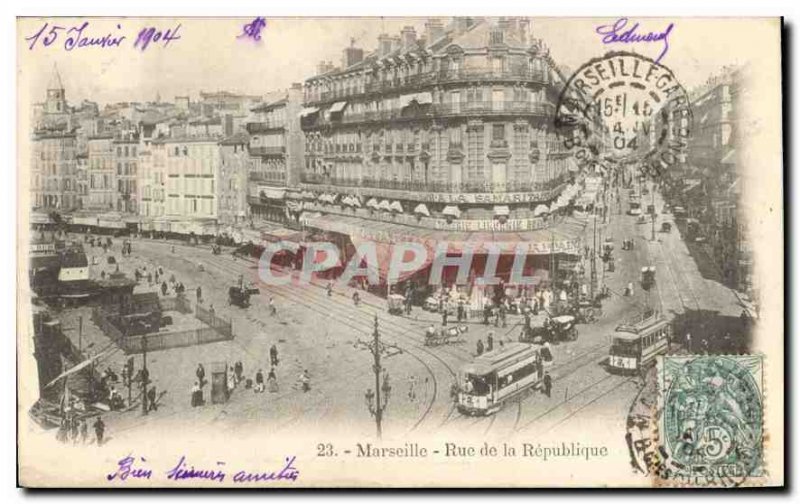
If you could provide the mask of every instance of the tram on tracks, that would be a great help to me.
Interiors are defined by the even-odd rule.
[[[544,378],[546,364],[540,347],[524,343],[511,343],[475,358],[472,362],[463,366],[458,375],[458,391],[456,395],[457,408],[463,414],[476,416],[493,414],[500,410],[505,403],[529,389],[539,386]]]
[[[667,352],[672,334],[672,324],[661,312],[654,312],[646,313],[634,320],[629,321],[618,326],[613,336],[612,343],[609,353],[608,367],[613,372],[624,373],[637,373],[655,363],[657,356]]]

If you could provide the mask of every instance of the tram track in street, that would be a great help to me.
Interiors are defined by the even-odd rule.
[[[439,391],[439,384],[435,373],[430,365],[414,351],[410,350],[408,345],[401,346],[394,343],[397,347],[419,362],[426,370],[431,377],[433,390],[428,406],[418,420],[412,427],[411,431],[416,430],[423,422],[431,412],[436,401]],[[322,313],[331,307],[306,296],[298,294],[298,290],[288,286],[271,286],[271,292],[284,298],[295,302],[312,310]],[[350,311],[351,314],[358,313],[359,317],[347,318],[333,313],[329,316],[344,325],[357,331],[371,333],[372,329],[371,318],[362,311],[354,312]],[[397,325],[389,323],[390,329],[384,328],[384,332],[396,340],[402,338],[410,340],[415,349],[427,354],[440,362],[454,378],[455,373],[450,365],[438,356],[427,350],[414,344],[414,340],[406,335],[411,329],[402,328],[406,332],[398,332]],[[210,264],[234,274],[240,274],[240,272],[231,268],[232,264],[219,264],[212,258]],[[349,309],[354,308],[348,305],[342,307]],[[354,323],[355,319],[359,321],[359,324]],[[368,316],[361,322],[364,315]],[[382,321],[387,322],[384,316]]]
[[[456,373],[451,365],[433,350],[423,347],[424,343],[409,334],[415,327],[402,326],[383,313],[382,307],[372,302],[361,302],[377,312],[373,314],[360,310],[349,302],[346,295],[340,292],[327,299],[342,311],[331,310],[331,303],[290,285],[288,286],[270,286],[269,292],[290,302],[298,304],[318,313],[327,314],[333,319],[357,332],[372,333],[372,315],[378,314],[383,333],[394,340],[395,345],[421,364],[431,378],[433,392],[426,408],[409,431],[415,430],[427,420],[439,397],[441,383],[428,360],[435,359],[438,365],[442,366],[451,377],[455,378]],[[607,352],[608,344],[604,342],[594,346],[552,369],[561,380],[565,379],[587,366],[596,365],[594,357],[599,352]],[[210,265],[235,278],[254,270],[252,261],[231,261],[224,257],[207,257],[203,260]],[[529,396],[519,398],[514,415],[512,431],[525,430],[530,421],[520,428],[519,424],[524,418],[524,406]],[[453,403],[440,422],[439,427],[458,422],[457,418],[466,418],[458,415]],[[494,414],[486,426],[485,433],[492,431],[498,423]],[[452,358],[464,362],[465,358],[452,352],[437,347]],[[505,337],[517,330],[520,324],[518,321],[505,332]],[[487,420],[481,417],[470,425],[476,425]],[[467,358],[473,358],[472,354],[465,351]],[[321,290],[324,286],[311,284]],[[415,321],[408,320],[412,326],[416,326]],[[185,246],[196,251],[198,247]],[[590,362],[581,363],[588,357]],[[589,388],[579,391],[583,394]],[[552,407],[545,414],[552,412]],[[532,420],[543,417],[539,415]],[[568,369],[566,373],[559,372]]]

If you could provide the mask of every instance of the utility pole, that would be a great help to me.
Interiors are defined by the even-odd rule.
[[[597,215],[595,211],[594,217],[593,238],[593,244],[591,260],[590,264],[591,268],[590,287],[590,299],[594,300],[595,296],[595,285],[597,278],[596,270],[597,240]]]
[[[83,320],[82,316],[79,316],[78,323],[78,350],[82,357],[82,334]]]
[[[403,351],[393,345],[384,345],[380,340],[380,334],[378,324],[378,317],[376,313],[374,320],[373,338],[371,342],[356,341],[356,347],[361,346],[370,351],[373,357],[373,369],[375,380],[375,390],[368,389],[365,394],[365,400],[367,407],[371,414],[375,418],[376,426],[376,432],[379,440],[382,435],[382,427],[383,415],[388,403],[391,392],[391,387],[388,382],[388,376],[385,376],[381,385],[381,374],[383,370],[381,363],[381,354],[385,352],[387,358],[402,352]]]
[[[651,230],[651,241],[655,241],[655,222],[656,218],[655,201],[655,184],[651,184],[651,203],[653,210],[651,216],[651,221],[652,225]]]
[[[147,386],[149,379],[149,372],[147,369],[147,336],[143,335],[142,339],[143,357],[142,384],[142,401],[143,407],[142,411],[145,416],[148,414],[147,396]]]

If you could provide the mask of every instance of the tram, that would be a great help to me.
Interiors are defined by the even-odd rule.
[[[622,373],[636,373],[641,371],[646,367],[655,363],[656,357],[667,352],[672,334],[671,322],[664,317],[660,312],[651,312],[643,315],[636,320],[630,321],[620,325],[616,328],[609,354],[608,366],[611,371]]]
[[[500,410],[504,403],[533,387],[537,387],[543,381],[545,364],[540,347],[524,343],[510,343],[502,347],[477,357],[470,363],[463,366],[458,375],[458,392],[456,396],[457,407],[460,412],[467,415],[490,415]]]

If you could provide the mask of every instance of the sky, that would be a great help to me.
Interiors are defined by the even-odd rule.
[[[165,102],[180,94],[197,97],[200,91],[224,90],[260,95],[288,87],[313,75],[319,60],[330,60],[338,65],[343,50],[354,37],[355,44],[368,52],[376,48],[379,33],[398,34],[404,25],[415,26],[418,36],[423,33],[425,19],[418,18],[268,18],[260,42],[236,37],[251,19],[221,18],[120,18],[52,19],[26,18],[18,21],[18,82],[20,106],[27,102],[43,100],[54,63],[58,66],[70,104],[90,99],[102,105],[113,102],[153,100],[158,93]],[[670,23],[674,25],[662,63],[672,70],[687,90],[701,84],[724,65],[744,63],[759,57],[759,26],[734,19],[674,19],[645,18],[628,21],[640,23],[639,33],[663,31]],[[662,43],[604,45],[595,30],[597,26],[614,22],[616,18],[532,18],[532,36],[544,39],[557,63],[576,69],[587,60],[611,50],[632,50],[654,58],[664,49]],[[81,47],[68,51],[63,47],[66,36],[63,31],[49,47],[43,44],[47,30],[41,35],[32,50],[27,39],[39,31],[46,22],[66,27],[79,26],[85,21],[90,22],[83,32],[84,36],[126,35],[120,47]],[[143,52],[133,48],[133,41],[141,28],[152,26],[160,30],[173,29],[179,25],[180,38],[167,44],[153,43]]]

